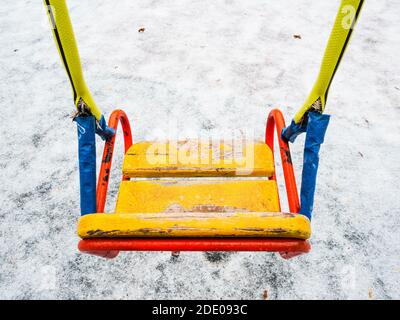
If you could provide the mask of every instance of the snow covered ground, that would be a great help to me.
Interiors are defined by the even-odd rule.
[[[261,299],[266,289],[271,299],[375,299],[400,298],[400,163],[400,51],[399,22],[400,2],[395,0],[367,0],[349,49],[331,88],[327,111],[333,115],[322,152],[313,226],[312,253],[286,262],[270,253],[238,253],[226,254],[184,253],[176,260],[167,253],[126,253],[111,261],[77,253],[75,228],[79,213],[76,129],[70,118],[73,108],[71,90],[56,50],[41,1],[3,0],[0,9],[0,103],[1,109],[0,170],[0,299],[69,298],[165,299],[170,298]],[[233,130],[253,130],[257,138],[263,138],[266,117],[271,108],[281,107],[288,121],[304,100],[314,81],[339,1],[294,0],[143,0],[139,1],[123,0],[69,0],[70,13],[74,24],[87,80],[99,105],[108,116],[115,106],[124,108],[130,116],[136,141],[167,135],[170,130],[176,128],[187,136],[224,134]],[[112,211],[116,195],[122,155],[117,151],[108,207]],[[294,162],[300,174],[303,139],[292,146]],[[137,32],[143,26],[146,32]]]

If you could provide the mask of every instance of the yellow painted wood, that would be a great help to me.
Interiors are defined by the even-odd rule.
[[[125,157],[123,165],[123,174],[129,177],[207,177],[230,176],[246,176],[269,177],[273,175],[274,171],[273,155],[269,147],[264,142],[244,142],[234,141],[230,143],[223,143],[208,141],[202,141],[188,140],[186,141],[152,142],[143,142],[132,145]]]
[[[206,213],[199,212],[195,213],[170,213],[136,214],[93,214],[84,216],[80,218],[78,229],[78,235],[84,239],[92,238],[133,237],[258,237],[281,238],[309,239],[311,233],[310,221],[305,216],[298,214],[268,213]]]
[[[277,186],[275,181],[263,179],[253,180],[210,179],[196,180],[193,179],[189,180],[176,179],[170,180],[125,181],[121,182],[116,208],[116,213],[143,213],[166,212],[262,212],[278,212],[280,210]]]

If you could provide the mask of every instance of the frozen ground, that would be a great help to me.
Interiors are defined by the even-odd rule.
[[[18,1],[4,0],[0,9],[0,97],[1,110],[0,169],[0,299],[69,298],[165,299],[170,298],[262,299],[263,290],[268,290],[270,299],[400,298],[400,182],[400,51],[399,22],[400,2],[393,0],[371,0],[367,1],[347,55],[331,89],[328,110],[333,116],[323,149],[313,224],[312,253],[287,262],[270,253],[237,253],[225,255],[197,253],[185,253],[173,260],[168,253],[128,253],[111,262],[77,253],[75,228],[79,212],[76,131],[70,117],[73,110],[70,87],[56,51],[41,1]],[[173,125],[187,136],[197,134],[214,135],[237,130],[253,130],[258,138],[263,138],[266,115],[273,106],[282,108],[288,120],[302,103],[312,85],[339,1],[293,0],[193,0],[189,1],[69,0],[69,5],[88,82],[98,103],[108,116],[115,106],[124,108],[130,116],[136,140],[166,135]],[[122,156],[118,154],[115,164],[109,209],[113,209]],[[302,139],[292,148],[297,169],[301,169]],[[300,34],[303,39],[294,39],[293,34]],[[145,33],[137,33],[140,27],[145,27]]]

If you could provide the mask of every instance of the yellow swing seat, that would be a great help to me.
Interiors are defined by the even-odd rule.
[[[121,181],[115,214],[92,214],[83,216],[79,221],[78,234],[83,239],[97,238],[166,237],[260,237],[308,239],[311,233],[309,220],[303,215],[281,213],[277,185],[276,181],[270,178],[274,175],[274,165],[272,152],[266,143],[258,142],[246,142],[241,149],[247,150],[236,155],[232,145],[223,143],[215,145],[202,143],[198,141],[180,141],[178,142],[145,142],[133,144],[126,154],[123,166],[123,175],[135,180]],[[244,160],[254,157],[251,168]],[[192,149],[191,161],[182,161],[189,158],[188,148]],[[201,149],[203,158],[199,157],[199,152],[192,152]],[[171,158],[178,159],[172,167]]]
[[[251,212],[247,213],[193,212],[184,212],[182,213],[167,213],[125,214],[121,213],[115,214],[100,214],[86,215],[80,219],[78,231],[79,235],[82,239],[99,238],[129,238],[160,237],[207,238],[222,237],[245,238],[249,237],[288,238],[307,240],[311,235],[310,222],[304,215],[295,214]]]

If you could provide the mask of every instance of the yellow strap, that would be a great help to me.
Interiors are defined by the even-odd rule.
[[[328,91],[334,76],[348,44],[354,27],[363,4],[364,0],[342,0],[339,10],[323,59],[319,75],[315,84],[308,98],[302,107],[295,116],[294,119],[295,123],[299,123],[303,118],[305,113],[312,107],[318,109],[322,112],[324,111],[327,98]]]
[[[294,120],[297,124],[303,119],[304,115],[311,107],[318,108],[324,112],[328,92],[330,85],[348,44],[352,33],[353,28],[364,1],[365,0],[342,0],[339,10],[328,44],[322,63],[320,72],[316,82],[309,96],[303,106],[295,116]],[[98,121],[101,117],[101,113],[93,99],[83,77],[79,54],[65,0],[43,0],[48,8],[48,15],[53,28],[53,33],[60,55],[70,79],[74,95],[74,100],[76,105],[82,99],[89,108]]]
[[[83,77],[82,69],[78,50],[71,22],[65,0],[44,0],[52,27],[55,40],[62,60],[70,80],[73,91],[75,105],[77,106],[81,98],[88,107],[97,120],[101,120],[101,113],[94,100],[87,86]]]

